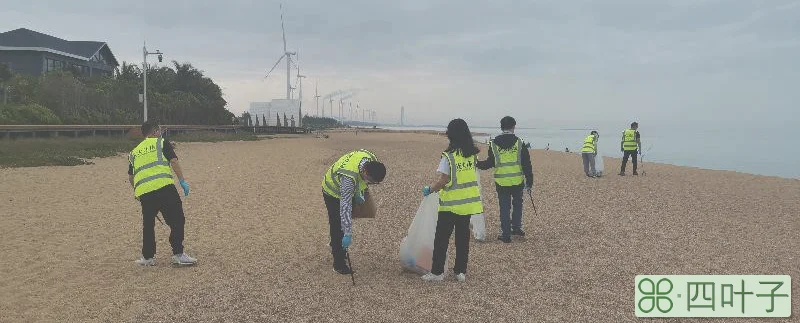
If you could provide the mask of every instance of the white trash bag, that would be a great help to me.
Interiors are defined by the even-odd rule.
[[[595,175],[598,176],[603,176],[604,174],[604,166],[603,159],[602,155],[598,153],[595,157]]]
[[[485,218],[483,213],[475,215],[472,215],[470,221],[470,226],[473,233],[474,237],[477,241],[485,241],[486,237]],[[479,193],[480,191],[480,172],[476,169],[476,174],[479,185]],[[481,201],[483,204],[482,195],[482,191],[481,194]]]
[[[431,271],[435,234],[438,217],[439,193],[432,193],[424,197],[408,230],[407,236],[403,238],[400,244],[400,259],[402,267],[419,274],[425,274]]]
[[[604,174],[604,165],[603,158],[599,151],[599,147],[596,143],[595,148],[596,153],[595,156],[595,175],[598,176],[603,176]]]

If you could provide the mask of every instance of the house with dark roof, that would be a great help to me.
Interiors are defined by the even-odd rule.
[[[119,64],[108,46],[105,42],[93,41],[72,41],[66,40],[24,28],[20,28],[11,31],[0,33],[0,63],[8,66],[10,70],[16,73],[37,76],[50,71],[61,69],[70,69],[77,72],[82,76],[91,77],[95,76],[112,75]]]

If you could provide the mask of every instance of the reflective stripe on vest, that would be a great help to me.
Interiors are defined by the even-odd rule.
[[[585,138],[583,147],[582,148],[581,152],[586,153],[596,153],[596,147],[594,142],[595,138],[595,136],[594,135],[590,135]]]
[[[476,156],[472,156],[468,158],[463,157],[460,152],[452,153],[444,152],[443,156],[447,158],[450,166],[450,182],[440,191],[438,211],[444,211],[451,212],[458,215],[467,215],[479,214],[483,212],[483,208],[481,200],[476,168],[477,164]]]
[[[134,182],[134,192],[136,197],[159,189],[174,183],[172,176],[172,172],[169,161],[164,158],[163,153],[163,138],[145,138],[129,155],[129,161],[133,168]]]
[[[361,149],[349,153],[339,158],[326,172],[322,182],[323,191],[329,195],[336,198],[341,198],[340,192],[341,188],[340,180],[340,176],[346,176],[353,180],[357,187],[357,193],[363,193],[367,186],[366,182],[362,178],[359,173],[359,165],[364,158],[368,159],[372,161],[377,161],[377,157],[372,153],[366,150]]]
[[[494,173],[495,182],[501,186],[513,186],[522,184],[524,181],[524,174],[522,168],[522,142],[519,138],[510,149],[501,149],[493,142],[489,142],[493,153],[495,162]]]
[[[630,129],[628,129],[623,132],[623,149],[627,151],[631,151],[639,149],[638,148],[638,147],[635,136],[636,130]]]

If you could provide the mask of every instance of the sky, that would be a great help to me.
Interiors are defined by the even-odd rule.
[[[282,4],[289,51],[296,51],[303,76],[304,110],[313,114],[316,110],[313,98],[316,83],[320,96],[341,89],[359,89],[351,100],[363,108],[376,110],[380,122],[398,123],[401,105],[405,107],[407,123],[444,125],[454,118],[463,118],[474,126],[498,126],[500,117],[514,115],[519,127],[625,127],[635,119],[642,129],[653,127],[683,131],[701,127],[726,130],[786,128],[800,123],[800,90],[800,1],[700,0],[646,1],[642,0],[472,1],[435,1],[297,0]],[[267,79],[265,74],[283,53],[279,1],[228,1],[185,0],[163,1],[28,0],[6,2],[0,12],[0,31],[23,27],[70,40],[106,41],[119,61],[142,62],[141,46],[145,40],[149,50],[162,50],[166,61],[190,62],[221,86],[230,110],[238,115],[250,107],[248,103],[286,97],[285,63],[280,64]]]

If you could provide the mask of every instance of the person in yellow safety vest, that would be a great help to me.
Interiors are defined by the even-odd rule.
[[[597,153],[597,142],[599,138],[599,133],[596,131],[592,131],[584,140],[583,146],[581,150],[583,162],[584,170],[586,176],[593,178],[599,177],[596,171],[595,166],[595,160]]]
[[[322,183],[323,197],[327,209],[329,224],[330,240],[329,244],[333,259],[333,270],[341,274],[351,274],[352,270],[345,261],[345,252],[352,242],[352,209],[353,203],[362,204],[367,200],[367,184],[377,184],[383,181],[386,175],[386,169],[384,164],[380,162],[372,152],[362,149],[350,152],[341,157],[326,170]]]
[[[472,215],[483,213],[483,206],[481,200],[479,183],[476,169],[479,150],[475,145],[467,123],[461,119],[453,119],[447,127],[447,135],[449,143],[440,160],[437,179],[432,185],[426,185],[422,190],[423,196],[427,196],[433,192],[440,191],[439,196],[438,218],[435,233],[431,271],[421,278],[426,281],[441,281],[444,277],[444,264],[451,234],[455,231],[455,246],[456,250],[455,263],[453,270],[456,279],[461,282],[465,281],[466,277],[469,249],[470,231],[470,219]]]
[[[182,202],[174,183],[172,172],[174,171],[184,192],[184,196],[188,196],[190,191],[172,144],[161,136],[161,130],[159,125],[152,121],[147,121],[141,125],[142,134],[147,137],[129,153],[129,180],[134,190],[135,198],[141,203],[143,219],[143,235],[142,256],[136,263],[143,266],[155,266],[156,243],[155,238],[155,221],[160,211],[170,230],[169,240],[172,248],[172,263],[176,265],[194,265],[197,260],[185,253],[183,244],[185,219]]]
[[[632,122],[630,128],[625,130],[622,135],[621,145],[620,147],[622,152],[624,153],[619,174],[621,176],[625,176],[626,165],[629,157],[631,157],[633,166],[633,175],[638,175],[637,170],[637,154],[640,153],[641,145],[640,133],[638,131],[638,122]]]
[[[478,168],[482,170],[494,168],[495,185],[499,204],[500,218],[500,234],[497,238],[505,243],[511,243],[511,236],[526,236],[522,229],[523,187],[530,193],[533,185],[533,175],[530,154],[526,144],[514,134],[516,123],[514,117],[506,116],[501,119],[500,124],[503,134],[496,137],[490,141],[487,160],[478,162]]]

